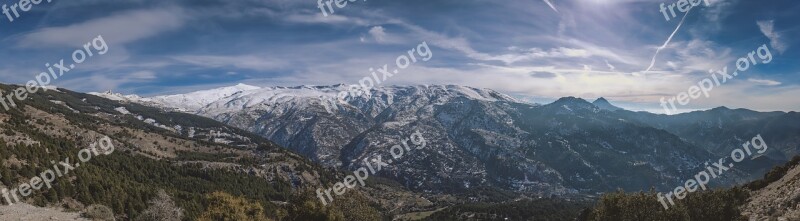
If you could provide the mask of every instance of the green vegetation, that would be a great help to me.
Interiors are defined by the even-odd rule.
[[[676,205],[672,206],[668,209],[664,209],[663,205],[657,200],[656,193],[652,191],[648,193],[641,192],[635,193],[614,192],[603,195],[596,206],[592,209],[584,211],[580,220],[600,221],[601,220],[629,220],[633,221],[644,220],[660,221],[693,220],[723,221],[742,220],[746,220],[740,214],[739,206],[744,204],[749,195],[747,191],[741,188],[733,188],[731,189],[724,189],[691,193],[684,199],[675,201]]]
[[[209,194],[206,201],[209,205],[206,211],[196,220],[201,221],[268,221],[265,217],[263,206],[257,202],[253,202],[243,198],[233,196],[223,192],[216,192]]]

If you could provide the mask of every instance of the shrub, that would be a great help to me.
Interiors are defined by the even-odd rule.
[[[106,221],[115,221],[115,219],[113,211],[109,207],[102,205],[97,204],[89,206],[85,209],[84,216],[93,220]]]

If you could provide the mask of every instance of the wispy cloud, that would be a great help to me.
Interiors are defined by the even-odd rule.
[[[769,86],[774,86],[781,85],[782,83],[777,81],[764,79],[759,79],[749,78],[748,81],[751,82],[762,85]]]
[[[768,20],[764,21],[757,21],[757,24],[760,30],[766,37],[770,39],[770,45],[781,53],[782,53],[789,47],[782,40],[780,34],[774,30],[774,20]]]
[[[157,75],[154,71],[145,70],[143,71],[117,73],[92,74],[86,78],[72,79],[56,83],[59,87],[74,88],[81,88],[93,91],[102,91],[117,90],[122,86],[127,84],[151,82],[157,80]]]
[[[610,71],[614,71],[616,69],[615,66],[614,66],[607,61],[609,60],[605,60],[606,65],[608,66]]]
[[[80,23],[59,27],[47,27],[19,36],[18,40],[20,47],[61,47],[65,46],[69,47],[80,46],[87,41],[99,35],[103,35],[106,40],[109,44],[124,44],[159,34],[165,31],[177,29],[182,26],[185,22],[186,17],[183,16],[183,10],[176,8],[166,8],[162,9],[156,9],[134,10],[106,17],[99,18]]]
[[[303,12],[294,12],[296,13],[281,14],[275,15],[271,17],[278,19],[282,19],[288,22],[296,23],[317,24],[326,24],[333,25],[331,24],[341,25],[350,24],[354,25],[365,26],[370,24],[370,22],[359,18],[349,17],[342,15],[332,14],[324,17],[321,13]]]
[[[202,55],[184,55],[182,56],[174,56],[173,59],[186,63],[198,66],[214,68],[227,67],[263,71],[274,70],[286,66],[287,62],[280,60],[252,55],[230,56]]]

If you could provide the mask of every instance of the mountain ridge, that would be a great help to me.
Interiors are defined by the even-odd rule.
[[[330,85],[310,85],[280,86],[262,87],[250,85],[243,83],[239,83],[235,85],[201,90],[192,92],[144,97],[139,95],[133,94],[126,95],[109,91],[103,92],[87,92],[90,94],[114,100],[128,102],[137,102],[168,109],[191,113],[214,102],[194,102],[191,108],[174,109],[173,106],[181,106],[174,98],[178,97],[201,96],[206,94],[222,94],[225,96],[212,96],[218,100],[241,92],[261,89],[266,90],[283,90],[314,89],[326,91],[325,98],[335,100],[340,92],[350,92],[350,87],[342,83]],[[460,87],[489,92],[503,99],[520,103],[533,104],[528,102],[517,99],[511,96],[491,89],[485,88],[480,89],[466,86],[442,84],[443,85],[426,85],[403,85],[381,86],[373,88],[382,91],[388,88],[409,87]],[[552,102],[547,104],[559,103],[559,101],[578,99],[591,104],[601,109],[613,111],[625,109],[615,105],[610,101],[604,97],[600,97],[591,102],[579,97],[569,96],[559,98]],[[757,112],[753,110],[745,108],[735,108],[731,109],[726,106],[719,106],[708,109],[676,114],[672,115],[680,115],[695,112],[703,112],[722,109]],[[778,113],[786,113],[794,111],[768,111]],[[364,96],[356,96],[360,98],[370,97],[371,95]],[[203,92],[202,95],[196,92]],[[643,111],[648,113],[657,114],[655,113]]]
[[[197,109],[194,113],[261,135],[328,167],[356,169],[367,156],[378,154],[402,136],[413,131],[422,131],[432,142],[431,148],[398,163],[398,167],[381,174],[415,190],[458,191],[475,186],[493,186],[536,194],[550,193],[558,195],[582,192],[604,191],[622,188],[629,190],[644,190],[650,187],[667,188],[665,183],[675,182],[717,155],[711,152],[723,149],[705,148],[703,139],[684,140],[687,134],[663,125],[657,119],[679,119],[699,114],[705,119],[710,112],[724,110],[719,108],[694,114],[662,115],[618,109],[603,97],[591,103],[581,98],[565,97],[546,105],[529,104],[493,90],[451,85],[390,86],[373,88],[366,93],[353,95],[344,100],[337,99],[338,94],[349,89],[343,85],[322,86],[271,87],[240,91]],[[770,161],[761,162],[720,180],[717,186],[744,182],[778,162],[781,157],[777,155]],[[636,176],[627,173],[630,165],[641,167]],[[608,158],[615,158],[625,166],[609,164]],[[672,127],[687,127],[688,121]],[[642,182],[641,177],[650,177],[651,181]],[[426,177],[422,180],[413,180],[412,177]],[[175,105],[160,104],[167,107]]]

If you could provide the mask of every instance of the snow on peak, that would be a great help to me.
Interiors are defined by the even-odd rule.
[[[144,99],[145,101],[158,103],[171,108],[176,108],[183,111],[193,111],[199,109],[223,98],[228,97],[241,92],[261,89],[262,88],[241,83],[233,86],[223,87],[214,89],[204,90],[183,94],[159,96]]]
[[[247,90],[251,90],[260,89],[260,87],[256,86],[249,85],[241,83],[231,87],[235,88],[240,89],[243,91]]]
[[[115,93],[111,91],[106,91],[101,93],[95,92],[89,92],[88,94],[96,96],[105,98],[111,100],[118,101],[137,102],[141,100],[142,99],[140,96],[136,95],[124,95],[120,93]]]
[[[492,102],[499,101],[520,102],[510,96],[488,89],[480,89],[471,87],[455,85],[388,86],[371,88],[368,92],[352,91],[350,85],[341,84],[320,86],[306,85],[288,87],[280,86],[262,88],[245,84],[236,85],[181,94],[159,96],[144,98],[134,95],[125,95],[109,92],[92,94],[114,100],[135,102],[147,105],[203,115],[212,115],[251,108],[268,108],[285,107],[308,108],[320,106],[329,112],[338,109],[341,105],[362,107],[373,102],[389,105],[399,98],[420,96],[431,97],[441,102],[456,98],[464,98],[475,100]],[[347,91],[347,99],[340,99],[339,94]]]
[[[446,85],[448,91],[455,92],[468,98],[484,101],[497,101],[504,100],[516,102],[520,102],[515,99],[509,96],[492,90],[486,89],[480,89],[471,87],[456,85]]]

